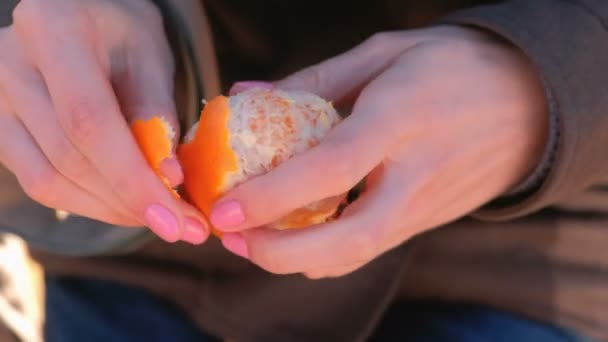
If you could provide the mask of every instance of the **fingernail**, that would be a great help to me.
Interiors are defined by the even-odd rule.
[[[208,229],[206,229],[202,222],[194,218],[187,217],[184,222],[185,227],[184,228],[184,232],[182,236],[182,240],[192,244],[198,245],[206,241],[209,235]]]
[[[170,157],[172,158],[167,158],[162,161],[159,166],[160,173],[167,178],[171,186],[174,187],[182,183],[184,177],[183,172],[181,166],[179,162],[175,157]]]
[[[241,224],[245,221],[245,217],[242,209],[239,203],[235,201],[231,200],[220,204],[212,210],[210,216],[210,220],[214,227],[218,229],[227,229],[235,227]]]
[[[229,95],[235,95],[239,93],[252,88],[256,88],[271,89],[273,88],[273,84],[269,82],[259,81],[240,81],[242,82],[238,82],[234,83],[229,92]]]
[[[177,219],[169,210],[160,205],[150,205],[145,211],[144,218],[147,226],[160,237],[168,242],[175,242],[179,240],[180,233]]]
[[[249,258],[248,247],[245,240],[241,234],[235,233],[228,234],[224,234],[222,238],[222,244],[226,249],[234,254],[247,259]]]

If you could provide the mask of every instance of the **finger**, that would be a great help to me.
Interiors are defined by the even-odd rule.
[[[271,89],[275,88],[274,87],[273,83],[261,81],[240,81],[242,82],[237,82],[233,85],[232,86],[229,91],[229,95],[232,96],[236,95],[242,92],[253,88]]]
[[[81,216],[106,222],[110,224],[135,227],[140,226],[137,221],[125,216],[111,208],[71,182],[57,172],[47,160],[17,118],[0,111],[0,132],[3,142],[0,146],[0,162],[16,175],[20,184],[29,197],[41,204],[50,208],[63,210]]]
[[[368,189],[359,199],[346,209],[339,220],[301,230],[279,231],[267,229],[255,229],[240,233],[228,233],[228,240],[223,242],[227,249],[246,257],[256,264],[272,273],[283,274],[314,272],[318,270],[345,269],[366,264],[381,254],[411,237],[413,230],[405,228],[408,185],[398,180],[403,178],[386,173],[376,187]]]
[[[247,258],[260,267],[274,274],[288,274],[305,273],[312,269],[331,269],[343,267],[346,265],[367,263],[381,253],[377,233],[380,228],[373,222],[364,222],[356,216],[348,218],[342,218],[329,224],[320,225],[301,230],[278,231],[267,229],[256,229],[241,233],[228,233],[222,240],[225,247],[230,251],[236,254]],[[239,235],[243,242],[238,241]]]
[[[283,217],[292,211],[320,200],[340,195],[349,191],[383,160],[393,144],[405,138],[409,132],[400,129],[390,117],[396,111],[400,114],[401,108],[387,108],[386,103],[395,103],[393,99],[387,99],[381,91],[370,94],[362,94],[354,109],[353,114],[337,125],[317,147],[293,157],[266,174],[249,180],[229,191],[213,208],[210,215],[211,222],[218,229],[228,232],[248,229],[267,225]],[[378,115],[385,116],[384,120],[379,120]]]
[[[200,216],[200,212],[195,208],[189,204],[183,201],[179,202],[181,210],[184,214],[184,231],[180,239],[191,244],[198,245],[203,243],[209,238],[210,234],[210,230],[208,226],[205,222]]]
[[[140,120],[147,120],[153,117],[160,117],[168,124],[171,131],[172,147],[171,156],[162,161],[159,166],[160,172],[169,182],[170,186],[175,187],[183,182],[183,172],[175,154],[180,135],[180,127],[173,96],[173,78],[174,68],[170,50],[166,44],[154,44],[147,35],[134,40],[123,60],[114,62],[120,65],[115,70],[128,70],[128,72],[115,72],[112,77],[117,97],[129,121]],[[208,239],[210,232],[198,210],[183,201],[178,204],[184,216],[184,227],[181,239],[192,244],[201,244]]]
[[[137,219],[124,206],[114,192],[83,155],[75,149],[71,142],[65,136],[59,123],[47,90],[40,76],[35,70],[25,66],[22,59],[16,56],[15,60],[3,59],[0,74],[0,87],[4,93],[10,105],[46,157],[57,171],[83,189],[96,197],[125,216]],[[9,44],[12,48],[12,53],[17,55],[18,47],[14,44]],[[2,43],[7,43],[5,38]]]
[[[21,23],[18,27],[29,43],[28,50],[43,75],[59,117],[59,121],[69,139],[106,179],[114,190],[138,218],[148,226],[160,237],[169,242],[175,242],[181,238],[184,228],[184,217],[179,204],[166,188],[162,182],[148,166],[137,145],[122,114],[109,81],[109,76],[102,66],[104,56],[99,56],[95,53],[100,47],[93,45],[94,36],[86,16],[62,1],[62,6],[46,6],[44,15],[35,10],[26,17],[23,8],[19,17],[15,18],[16,23]],[[62,20],[67,16],[76,18],[69,21]],[[58,16],[57,10],[64,11]]]
[[[291,75],[286,78],[275,83],[275,87],[285,89],[305,90],[337,103],[342,102],[359,92],[364,85],[373,79],[389,66],[393,60],[399,56],[402,52],[416,43],[415,36],[408,33],[398,32],[378,33],[354,48],[344,53],[313,66],[302,70]]]
[[[160,171],[173,188],[183,182],[183,172],[175,154],[180,135],[180,126],[173,97],[174,68],[170,50],[167,44],[154,43],[149,36],[143,36],[138,39],[133,39],[122,58],[115,58],[112,67],[112,80],[116,94],[122,109],[129,122],[136,120],[148,120],[153,117],[160,117],[168,126],[172,143],[170,154],[165,160],[161,162]]]
[[[354,272],[363,267],[366,264],[358,262],[351,265],[335,267],[316,269],[309,271],[305,272],[304,274],[307,278],[316,280],[321,279],[342,277]]]
[[[169,182],[169,186],[173,188],[183,183],[184,177],[183,171],[181,165],[175,156],[164,159],[160,164],[159,169],[161,175]]]

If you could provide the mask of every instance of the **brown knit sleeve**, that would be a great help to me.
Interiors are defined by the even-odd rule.
[[[16,0],[3,0],[1,1],[0,2],[0,27],[4,27],[10,25],[12,21],[12,12],[18,1]]]

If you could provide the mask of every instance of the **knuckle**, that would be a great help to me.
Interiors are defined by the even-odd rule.
[[[59,174],[49,166],[37,169],[33,170],[31,174],[20,177],[20,183],[27,196],[39,203],[48,206],[53,206],[55,194],[58,192],[57,185]]]
[[[68,107],[68,110],[62,116],[62,122],[67,135],[74,143],[80,146],[86,146],[92,143],[96,134],[103,122],[101,113],[97,111],[87,102],[77,102]]]

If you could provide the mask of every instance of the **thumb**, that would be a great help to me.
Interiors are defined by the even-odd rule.
[[[170,150],[166,158],[160,161],[159,168],[160,173],[169,183],[173,188],[183,182],[183,173],[176,156],[176,150],[180,135],[180,127],[173,95],[173,65],[171,59],[167,59],[164,54],[152,54],[141,48],[131,53],[132,58],[126,61],[126,71],[113,76],[116,94],[120,101],[123,112],[129,122],[140,120],[146,121],[154,117],[160,118],[163,122],[171,139]]]

